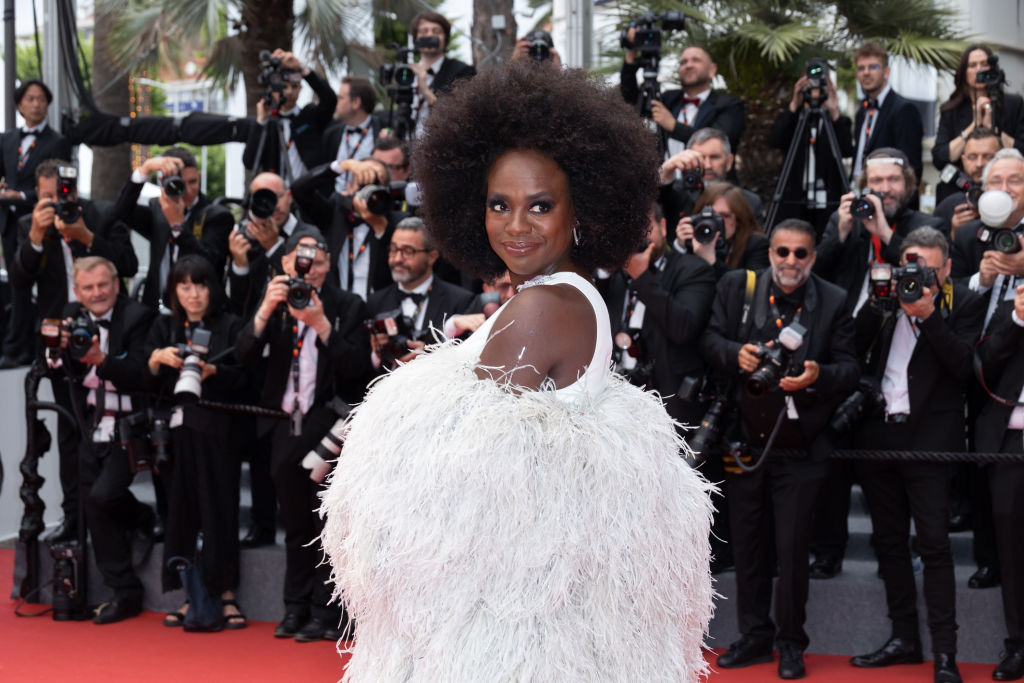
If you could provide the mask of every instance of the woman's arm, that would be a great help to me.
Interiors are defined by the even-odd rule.
[[[546,378],[552,378],[557,389],[569,386],[581,376],[592,359],[596,343],[597,325],[592,307],[583,293],[570,285],[536,286],[525,289],[514,297],[495,321],[491,334],[478,362],[477,375],[519,389],[537,390]]]

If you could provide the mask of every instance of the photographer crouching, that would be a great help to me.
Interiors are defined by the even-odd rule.
[[[246,381],[231,349],[241,325],[241,319],[224,311],[225,296],[212,266],[201,256],[188,254],[174,264],[166,287],[171,315],[161,315],[154,323],[145,342],[154,390],[173,404],[169,417],[169,459],[158,463],[168,497],[163,564],[163,588],[165,592],[182,588],[180,573],[167,562],[176,557],[195,560],[209,595],[222,598],[224,629],[245,628],[246,621],[233,597],[239,581],[239,466],[228,413],[196,406],[197,399],[230,402]],[[164,618],[164,626],[183,626],[189,603]],[[197,539],[201,534],[202,550],[196,557]],[[219,630],[220,622],[203,626]]]
[[[314,511],[318,506],[317,490],[331,466],[324,461],[311,462],[306,457],[333,425],[339,415],[330,407],[336,395],[351,403],[360,401],[370,369],[369,338],[363,324],[369,313],[362,299],[326,281],[331,261],[323,235],[313,227],[295,230],[284,244],[281,262],[285,274],[270,279],[255,315],[239,333],[235,352],[245,365],[256,365],[267,351],[267,372],[260,399],[261,405],[289,413],[291,420],[259,418],[257,431],[262,438],[269,438],[271,449],[271,470],[285,531],[286,563],[283,595],[286,615],[274,632],[275,637],[293,637],[300,642],[339,639],[343,634],[343,608],[330,604],[329,566],[322,561],[319,545],[310,543],[319,537],[323,522]]]
[[[808,549],[810,526],[806,523],[826,472],[826,459],[832,447],[825,429],[840,398],[855,387],[858,376],[852,320],[844,305],[846,293],[813,274],[815,233],[809,222],[789,218],[776,226],[770,245],[771,268],[757,272],[738,270],[726,274],[719,282],[710,323],[701,341],[701,349],[713,372],[735,378],[743,388],[736,392],[739,442],[731,444],[726,459],[726,487],[736,573],[738,622],[742,637],[716,660],[721,668],[736,668],[773,660],[773,644],[780,650],[779,676],[786,680],[805,676],[802,654],[809,641],[804,628],[808,590]],[[770,553],[764,544],[767,520],[773,519],[779,577],[775,590],[775,622],[770,617],[773,566],[768,561]]]
[[[137,532],[151,545],[155,515],[150,507],[139,502],[129,490],[133,475],[129,460],[117,442],[117,421],[132,412],[132,399],[124,392],[140,390],[145,371],[144,341],[154,314],[150,309],[120,294],[117,270],[109,260],[95,255],[76,259],[71,269],[77,303],[69,304],[65,310],[66,320],[60,335],[60,348],[69,350],[72,375],[76,378],[74,397],[83,407],[84,428],[90,431],[81,438],[79,457],[84,510],[97,565],[105,583],[114,593],[113,599],[100,605],[93,618],[94,624],[109,624],[138,615],[142,609],[143,586],[132,566],[132,539]]]
[[[979,335],[985,311],[982,299],[964,284],[948,281],[951,266],[947,239],[941,231],[923,226],[906,235],[901,244],[901,268],[881,265],[871,269],[871,302],[862,308],[855,321],[858,354],[865,359],[865,376],[879,386],[882,400],[863,407],[866,418],[854,437],[857,448],[935,451],[965,451],[965,407],[967,384],[971,375],[973,345]],[[955,662],[956,634],[954,570],[947,524],[950,469],[949,463],[865,460],[856,462],[856,470],[871,514],[874,546],[885,588],[893,635],[880,650],[852,658],[853,666],[870,668],[922,661],[914,577],[909,546],[910,521],[913,517],[918,551],[924,564],[924,589],[937,683],[957,683],[961,680]],[[877,390],[863,394],[868,402]]]

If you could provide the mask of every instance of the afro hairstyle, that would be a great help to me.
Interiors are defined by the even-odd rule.
[[[649,212],[657,191],[657,174],[660,162],[655,136],[615,90],[588,79],[582,70],[563,71],[550,64],[524,60],[515,60],[459,83],[436,103],[426,124],[426,134],[416,147],[412,164],[423,193],[422,217],[446,259],[488,281],[502,274],[507,268],[490,246],[485,227],[487,180],[494,161],[510,150],[535,150],[553,159],[567,176],[574,213],[580,227],[580,243],[572,248],[572,262],[587,269],[620,267],[643,241],[649,227]]]

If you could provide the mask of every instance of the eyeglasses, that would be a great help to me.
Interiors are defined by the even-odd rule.
[[[806,247],[799,247],[793,250],[785,246],[780,246],[774,249],[776,254],[780,259],[786,259],[791,253],[799,260],[804,260],[809,256],[810,252]]]
[[[1024,186],[1024,176],[1020,175],[1013,175],[1005,178],[997,176],[995,177],[990,177],[985,185],[987,189],[999,188],[1004,186],[1013,187],[1019,187]]]
[[[871,71],[877,71],[882,68],[880,64],[876,64],[864,64],[855,66],[858,73],[870,70]]]
[[[410,246],[403,246],[389,245],[388,252],[388,256],[393,256],[399,253],[405,258],[411,258],[416,254],[431,251],[428,249],[417,249]]]

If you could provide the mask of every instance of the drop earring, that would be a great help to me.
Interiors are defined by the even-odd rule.
[[[580,226],[578,220],[577,220],[572,230],[573,241],[576,246],[579,246],[580,242]]]

